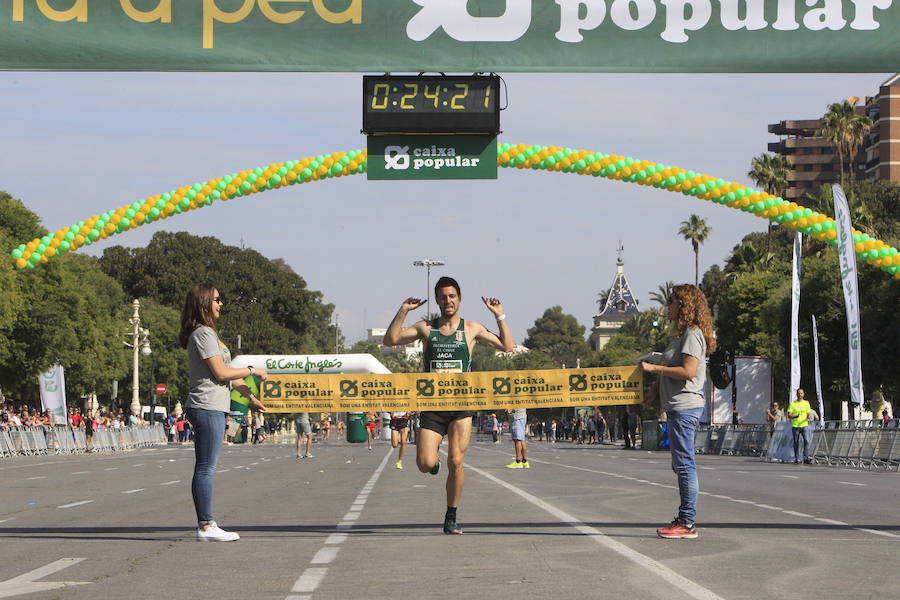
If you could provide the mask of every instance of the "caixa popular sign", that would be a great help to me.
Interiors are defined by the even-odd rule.
[[[373,180],[437,180],[460,179],[497,179],[497,153],[496,136],[465,135],[455,136],[368,136],[368,179]]]

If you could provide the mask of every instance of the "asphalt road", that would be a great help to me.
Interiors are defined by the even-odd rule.
[[[363,444],[316,444],[314,459],[296,460],[292,446],[281,445],[224,448],[215,482],[215,515],[221,525],[242,535],[237,543],[197,543],[189,485],[193,466],[193,447],[173,446],[108,455],[31,457],[0,460],[0,598],[192,598],[361,599],[390,597],[431,598],[718,598],[898,598],[900,593],[892,576],[894,555],[900,547],[900,518],[896,509],[899,474],[768,463],[741,457],[699,456],[701,487],[697,540],[661,540],[654,529],[674,517],[678,497],[667,453],[622,450],[617,447],[530,443],[531,470],[505,469],[513,454],[510,441],[496,446],[477,438],[467,454],[466,487],[458,517],[464,536],[442,535],[445,473],[434,476],[417,473],[411,448],[403,470],[394,469],[395,453],[382,441],[369,453]]]

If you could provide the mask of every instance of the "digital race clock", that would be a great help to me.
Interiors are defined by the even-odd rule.
[[[436,133],[499,134],[499,76],[445,76],[441,75],[403,76],[363,76],[363,133],[369,134],[392,133]]]

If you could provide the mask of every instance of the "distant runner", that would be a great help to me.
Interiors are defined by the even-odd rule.
[[[399,447],[398,456],[398,460],[395,464],[395,468],[399,469],[403,469],[402,463],[409,430],[409,413],[405,412],[391,412],[390,416],[391,444],[394,449]]]
[[[409,298],[403,302],[384,336],[385,346],[398,346],[422,339],[425,346],[423,359],[425,372],[469,372],[474,343],[479,342],[501,351],[510,352],[515,346],[500,299],[482,297],[483,302],[496,319],[501,334],[496,335],[477,322],[463,320],[458,313],[461,300],[460,285],[451,277],[440,277],[434,288],[436,301],[441,311],[441,316],[430,323],[422,320],[407,328],[403,326],[407,314],[425,304],[425,299]],[[470,440],[474,411],[422,411],[420,415],[420,431],[417,440],[417,465],[420,471],[436,475],[441,467],[438,450],[444,436],[448,435],[448,474],[446,486],[447,506],[443,528],[444,534],[461,534],[462,530],[457,523],[457,512],[464,484],[464,456]]]

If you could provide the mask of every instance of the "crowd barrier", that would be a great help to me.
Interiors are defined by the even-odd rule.
[[[810,424],[812,439],[809,455],[813,463],[819,464],[870,469],[900,470],[900,418],[886,423],[880,420],[829,421]],[[699,454],[749,456],[759,457],[771,461],[794,462],[792,429],[789,422],[783,421],[775,424],[706,425],[699,426],[695,439],[695,451]],[[644,421],[642,441],[644,450],[665,449],[664,423],[651,420]]]
[[[0,457],[83,453],[87,451],[86,438],[84,429],[65,426],[16,427],[12,426],[0,430]],[[90,448],[92,452],[111,452],[163,444],[167,443],[166,431],[160,423],[152,426],[138,427],[128,427],[117,429],[98,429],[94,431]]]

